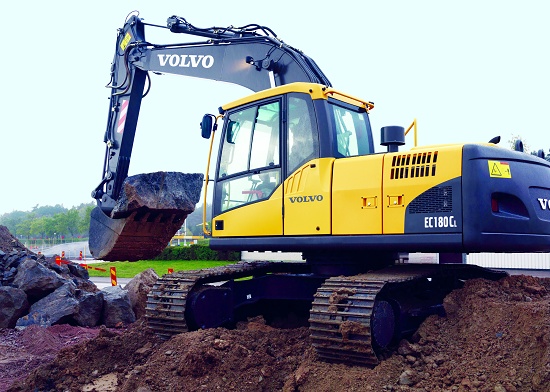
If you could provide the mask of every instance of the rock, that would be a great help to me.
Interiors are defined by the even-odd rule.
[[[73,263],[63,263],[59,266],[55,261],[55,257],[47,257],[34,254],[19,244],[4,227],[0,225],[0,328],[26,327],[32,325],[46,326],[67,323],[84,327],[92,327],[97,325],[102,321],[104,301],[104,294],[90,281],[87,269]],[[116,306],[121,314],[115,317],[114,326],[131,323],[136,318],[131,308],[127,312],[128,304],[127,294],[125,304]],[[120,315],[125,312],[129,315]]]
[[[0,225],[0,250],[6,253],[9,253],[15,250],[17,251],[26,250],[25,246],[13,236],[12,236],[6,226]]]
[[[420,346],[417,344],[410,343],[408,340],[404,339],[399,343],[398,352],[399,354],[405,356],[414,356],[416,357],[420,355],[421,351]]]
[[[402,385],[410,386],[414,384],[414,380],[415,374],[413,370],[409,369],[408,369],[401,373],[399,377],[399,384]]]
[[[18,319],[26,313],[29,307],[26,294],[23,290],[7,286],[0,286],[0,328],[14,328]]]
[[[199,201],[203,183],[204,175],[196,173],[192,174],[176,172],[153,172],[127,177],[124,182],[120,197],[117,202],[111,214],[113,218],[123,217],[134,211],[144,207],[151,209],[178,210],[193,212],[196,204]]]
[[[4,271],[2,277],[2,281],[3,281],[8,285],[13,281],[17,273],[17,269],[14,267]]]
[[[119,323],[129,324],[135,322],[136,318],[129,300],[128,292],[119,286],[114,286],[108,287],[100,291],[104,294],[103,305],[103,313],[102,322],[106,327],[113,328]]]
[[[89,274],[87,269],[77,264],[72,263],[67,265],[68,269],[73,276],[83,279],[89,279]]]
[[[27,294],[28,299],[30,303],[36,302],[38,300],[45,297],[64,284],[64,280],[60,275],[41,264],[38,261],[28,258],[21,263],[19,267],[13,283]]]
[[[45,261],[44,264],[48,269],[52,270],[61,275],[68,275],[70,272],[67,264],[61,263],[63,264],[58,265],[55,261],[53,257],[50,259]],[[58,256],[53,256],[56,257]]]
[[[128,295],[132,309],[134,312],[136,319],[138,319],[145,315],[145,310],[147,299],[147,295],[159,277],[153,269],[147,269],[134,277],[124,288],[128,293]]]
[[[50,294],[33,304],[30,309],[29,314],[19,319],[16,324],[17,327],[25,327],[36,324],[45,327],[58,324],[68,323],[72,321],[74,316],[78,311],[78,302],[75,297],[75,285],[71,282],[67,282]]]
[[[231,344],[229,341],[221,339],[215,339],[213,342],[213,347],[218,350],[224,350],[228,348]]]
[[[123,184],[120,196],[109,216],[97,206],[90,213],[89,250],[95,258],[107,261],[133,261],[154,258],[163,251],[175,233],[180,229],[188,215],[194,211],[195,205],[199,200],[204,178],[203,174],[187,174],[176,172],[155,172],[136,175],[126,178]]]
[[[503,386],[499,383],[497,384],[496,384],[493,390],[495,392],[507,392],[505,387]]]
[[[525,288],[526,291],[531,294],[541,295],[545,294],[546,290],[544,286],[538,285],[526,285]]]
[[[78,290],[76,294],[76,298],[78,302],[78,311],[75,315],[74,318],[78,325],[85,327],[90,327],[97,326],[101,319],[103,307],[104,295],[102,291],[94,293]]]
[[[460,307],[459,305],[452,296],[448,296],[444,298],[443,303],[444,308],[447,315],[453,315],[458,311]]]

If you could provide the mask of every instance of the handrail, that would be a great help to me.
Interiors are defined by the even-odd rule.
[[[207,192],[209,180],[209,171],[211,159],[213,145],[216,127],[218,126],[214,125],[210,140],[210,144],[207,162],[207,166],[205,176],[205,185],[203,203],[203,232],[206,236],[210,236],[212,232],[207,229],[206,219],[207,211]],[[215,124],[217,124],[218,119],[223,117],[223,115],[216,116],[216,120]]]
[[[351,95],[344,93],[341,92],[329,87],[329,88],[324,89],[324,93],[325,95],[334,94],[342,96],[360,103],[366,108],[367,112],[373,109],[374,107],[374,103],[370,101],[365,101],[361,99]]]
[[[408,128],[407,128],[405,132],[405,137],[411,129],[414,128],[414,147],[416,147],[418,146],[417,139],[417,119],[415,118]]]

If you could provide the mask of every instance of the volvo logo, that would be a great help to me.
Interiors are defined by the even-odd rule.
[[[537,199],[539,203],[542,210],[546,210],[550,209],[550,204],[548,199],[539,198]]]
[[[293,203],[303,203],[320,201],[324,200],[322,195],[309,195],[307,196],[289,197],[290,202]]]
[[[160,66],[164,66],[168,65],[172,67],[188,67],[195,68],[199,67],[206,68],[211,68],[214,63],[214,57],[210,55],[188,55],[166,54],[157,54]]]

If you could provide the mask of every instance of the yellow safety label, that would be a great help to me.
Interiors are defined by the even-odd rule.
[[[512,176],[509,164],[506,162],[497,161],[489,160],[488,163],[490,177],[499,178],[512,178]]]
[[[130,41],[131,41],[132,37],[128,31],[125,36],[120,45],[121,49],[124,50],[125,50]]]

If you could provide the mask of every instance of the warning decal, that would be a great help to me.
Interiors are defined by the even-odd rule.
[[[127,46],[130,42],[132,38],[132,37],[129,32],[127,32],[123,40],[121,41],[120,46],[122,50],[125,50]]]
[[[122,133],[124,130],[125,122],[128,110],[128,105],[129,101],[127,100],[123,100],[120,108],[120,112],[119,119],[117,125],[117,133]]]
[[[506,162],[488,160],[488,164],[490,177],[499,178],[512,178],[510,167],[508,163]]]

